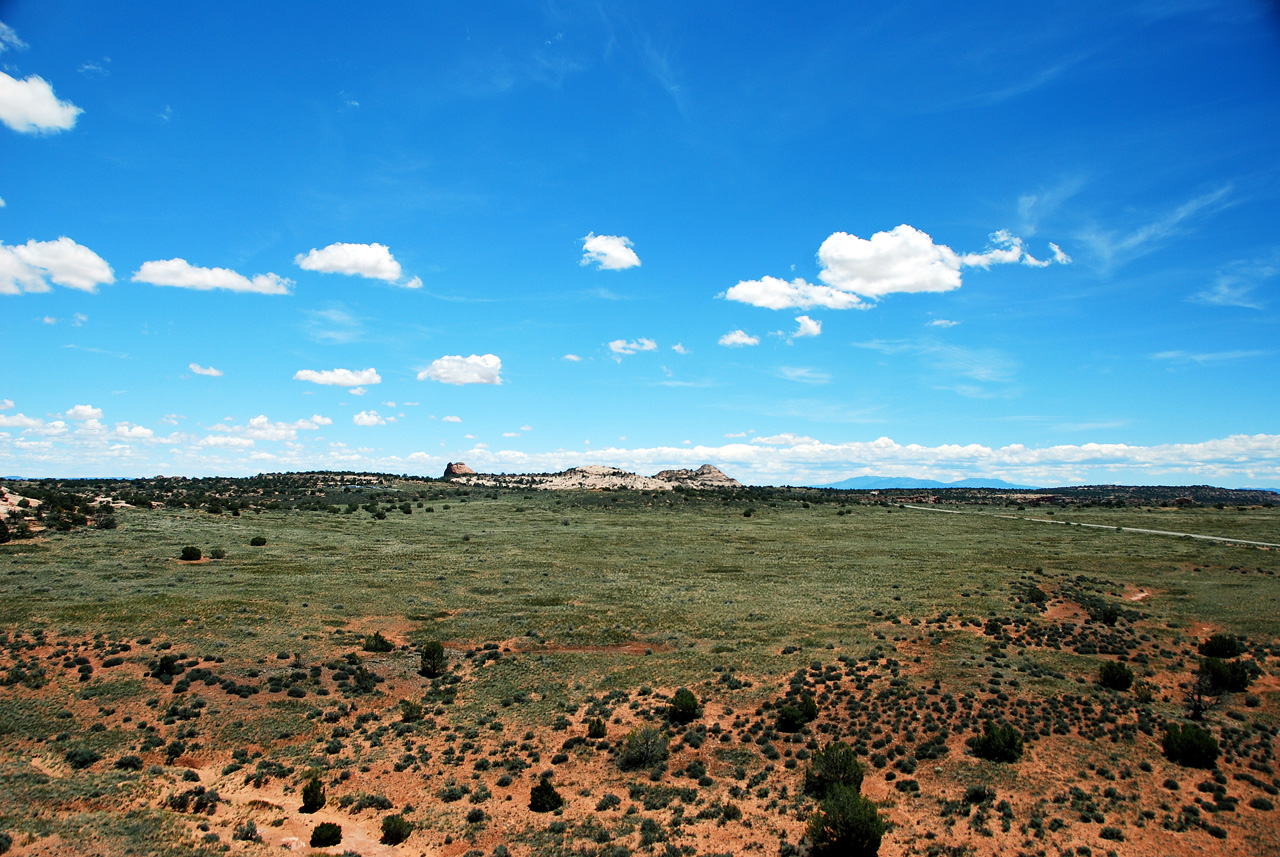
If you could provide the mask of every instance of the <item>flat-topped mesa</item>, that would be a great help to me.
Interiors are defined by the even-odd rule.
[[[476,471],[466,465],[462,462],[448,462],[442,478],[449,479],[460,476],[471,475],[475,475]]]
[[[696,470],[681,469],[660,471],[653,478],[668,482],[696,487],[741,487],[741,483],[729,477],[712,464],[704,464]]]

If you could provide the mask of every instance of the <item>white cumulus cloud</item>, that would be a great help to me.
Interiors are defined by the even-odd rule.
[[[0,294],[19,294],[23,292],[45,292],[50,290],[49,282],[93,293],[97,286],[114,282],[114,274],[109,265],[93,251],[64,236],[54,241],[28,241],[24,244],[11,246],[0,244]]]
[[[1052,263],[1067,264],[1072,260],[1054,244],[1049,245],[1054,255],[1048,260],[1038,260],[1026,251],[1023,240],[1003,229],[990,235],[990,247],[980,252],[958,254],[946,245],[938,244],[926,233],[904,223],[887,232],[875,232],[868,240],[846,232],[834,232],[821,245],[817,254],[822,267],[818,277],[824,285],[811,284],[800,278],[788,281],[768,276],[738,283],[721,295],[727,299],[771,309],[822,307],[834,309],[868,308],[868,303],[894,293],[940,293],[960,288],[962,267],[990,268],[994,264],[1020,263],[1033,267],[1044,267]]]
[[[753,346],[759,344],[759,338],[748,334],[744,330],[738,329],[725,334],[719,338],[718,344],[727,347],[732,347]]]
[[[820,335],[822,330],[822,322],[819,320],[815,320],[806,315],[802,315],[795,318],[799,328],[792,335],[793,338],[816,336]]]
[[[363,426],[368,427],[385,424],[386,420],[378,414],[376,410],[361,411],[353,416],[353,423],[359,426]]]
[[[356,370],[337,368],[330,370],[315,370],[305,369],[296,371],[293,379],[331,386],[354,387],[367,384],[372,385],[380,383],[382,379],[374,367],[362,370]]]
[[[6,410],[11,409],[15,406],[13,400],[5,398],[7,399],[0,400],[0,410]]]
[[[623,339],[614,340],[608,343],[608,347],[613,353],[627,355],[634,354],[638,352],[651,351],[657,350],[657,345],[654,340],[646,338],[640,338],[637,340],[629,342]]]
[[[443,422],[457,423],[461,423],[463,421],[459,416],[453,415],[449,416],[442,417]]]
[[[432,362],[428,368],[419,372],[417,376],[418,380],[430,380],[455,385],[482,384],[501,385],[501,359],[493,354],[477,355],[473,354],[465,358],[459,355],[444,356]]]
[[[150,429],[145,427],[122,422],[117,424],[114,431],[115,435],[127,439],[144,440],[154,438],[154,432]]]
[[[339,273],[386,281],[393,283],[400,279],[402,272],[400,264],[395,260],[388,246],[380,244],[334,243],[320,249],[312,248],[306,255],[298,254],[295,258],[295,264],[304,269],[324,273]],[[410,288],[421,287],[421,281],[415,278],[404,285]]]
[[[49,83],[39,76],[30,76],[20,81],[0,70],[0,121],[19,133],[54,133],[72,128],[82,110],[71,102],[58,99]]]
[[[640,266],[641,262],[638,256],[632,248],[633,242],[625,236],[601,235],[589,234],[583,238],[583,257],[579,263],[584,266],[595,263],[600,270],[620,270]]]
[[[103,414],[102,409],[87,405],[81,405],[77,404],[68,410],[65,414],[66,418],[74,420],[93,420],[100,419]]]
[[[223,289],[235,292],[277,295],[288,294],[292,281],[272,273],[260,274],[250,278],[230,269],[196,267],[180,257],[166,260],[145,261],[131,279],[135,282],[141,282],[154,285],[203,290]]]
[[[10,415],[0,415],[0,428],[20,428],[24,429],[37,428],[43,425],[43,421],[37,418],[28,417],[21,413]]]
[[[223,372],[211,366],[205,367],[193,362],[189,364],[189,370],[198,375],[214,377],[219,377],[223,376]]]

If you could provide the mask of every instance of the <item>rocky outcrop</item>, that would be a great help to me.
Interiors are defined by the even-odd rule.
[[[595,465],[583,466],[552,474],[476,474],[460,462],[448,466],[444,476],[464,484],[494,487],[527,488],[542,490],[630,490],[669,491],[677,489],[712,489],[741,487],[741,483],[729,477],[713,465],[707,464],[695,470],[684,469],[663,471],[651,477],[643,476],[614,467]]]
[[[472,475],[476,475],[476,471],[466,465],[462,462],[449,462],[444,470],[443,478],[450,479],[461,476]]]
[[[741,483],[729,477],[712,464],[705,464],[695,470],[682,469],[661,471],[652,478],[663,481],[698,488],[722,488],[741,487]]]

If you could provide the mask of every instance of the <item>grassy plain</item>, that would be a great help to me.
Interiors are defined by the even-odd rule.
[[[1157,734],[1119,726],[1179,720],[1198,641],[1214,630],[1244,637],[1259,673],[1249,694],[1226,697],[1207,717],[1230,751],[1219,770],[1276,785],[1270,746],[1280,720],[1280,585],[1276,550],[1130,532],[1139,527],[1280,543],[1280,508],[1054,508],[1052,517],[1111,529],[1045,524],[1046,511],[964,505],[953,514],[881,504],[865,495],[735,497],[719,493],[511,492],[404,483],[412,514],[247,511],[235,517],[191,508],[121,509],[114,530],[81,529],[0,545],[0,629],[8,645],[0,670],[45,668],[45,680],[0,686],[0,830],[12,835],[14,853],[251,853],[262,845],[233,839],[233,828],[254,819],[267,844],[278,845],[324,819],[343,824],[347,839],[328,853],[560,854],[785,852],[800,845],[812,803],[798,788],[808,751],[838,736],[913,762],[870,765],[865,787],[893,823],[881,854],[1084,853],[1277,853],[1277,813],[1247,804],[1275,793],[1246,780],[1228,779],[1236,809],[1187,813],[1204,773],[1175,768],[1161,757]],[[1035,729],[1045,728],[1021,763],[997,766],[968,755],[963,740],[989,715]],[[654,778],[620,771],[611,756],[627,730],[650,722],[670,732],[673,756]],[[377,793],[406,813],[416,830],[404,845],[378,844],[378,814],[337,807],[340,796]],[[1093,684],[1101,661],[1119,654],[1155,692],[1139,706]],[[791,690],[820,697],[822,716],[797,737],[774,731],[771,707]],[[663,720],[663,700],[684,685],[703,703],[700,741]],[[167,651],[216,674],[179,692],[145,673]],[[548,768],[569,804],[555,816],[528,813],[528,791]],[[443,640],[456,685],[417,676],[417,647]],[[352,693],[332,665],[351,652],[383,680],[371,693]],[[195,781],[222,794],[212,816],[182,812],[169,800]],[[328,783],[330,807],[315,817],[299,815],[295,793],[312,772]],[[554,766],[548,760],[596,714],[607,720],[612,748],[575,743]],[[949,750],[938,760],[916,751],[935,714]],[[978,801],[957,809],[968,786],[988,783],[1009,810]],[[222,559],[183,564],[176,557],[185,545],[226,550]],[[1070,645],[1038,644],[1032,626],[1081,635]],[[361,640],[378,630],[398,646],[390,653],[361,653]],[[1051,731],[1052,701],[1065,698],[1070,731]],[[76,770],[65,751],[90,747],[102,760]],[[425,703],[425,718],[403,723],[401,699]],[[256,785],[243,781],[266,760],[284,766]],[[1114,627],[1088,615],[1106,603],[1122,611]],[[86,681],[66,661],[79,654],[94,668]],[[468,800],[445,801],[448,783],[467,785]],[[226,678],[258,691],[241,697],[218,686]],[[1106,811],[1106,825],[1084,819],[1090,800]],[[141,771],[113,767],[126,754],[143,759]],[[644,791],[664,786],[679,792],[665,804]],[[1121,647],[1098,654],[1084,632]],[[605,793],[622,796],[619,809],[598,809]],[[929,707],[943,698],[961,702],[956,712]],[[989,633],[990,618],[1006,620],[1006,632]],[[266,687],[271,676],[301,696]],[[1043,604],[1027,599],[1033,585],[1048,596]],[[1248,731],[1232,744],[1222,728]],[[112,648],[123,664],[101,666]],[[356,709],[379,718],[355,723]],[[477,806],[485,820],[463,820]]]

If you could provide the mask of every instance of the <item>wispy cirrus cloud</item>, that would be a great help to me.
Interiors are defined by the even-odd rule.
[[[1263,350],[1235,350],[1212,352],[1191,352],[1183,350],[1170,350],[1156,353],[1151,355],[1152,359],[1178,364],[1188,364],[1193,363],[1202,365],[1269,356],[1274,352]]]
[[[1232,205],[1233,184],[1226,184],[1188,200],[1151,220],[1136,226],[1117,230],[1105,230],[1095,226],[1082,232],[1078,238],[1090,248],[1104,270],[1108,271],[1154,250],[1168,241],[1187,231],[1198,221]]]
[[[193,362],[188,367],[191,372],[198,375],[213,377],[219,377],[223,376],[223,372],[211,366],[205,367]]]

